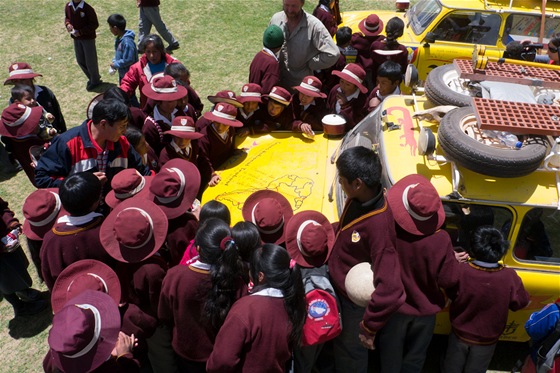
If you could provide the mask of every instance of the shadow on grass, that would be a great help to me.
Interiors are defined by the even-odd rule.
[[[48,307],[40,313],[30,316],[17,316],[10,320],[8,324],[9,334],[13,339],[32,338],[39,334],[49,327],[52,323],[52,319],[53,317],[51,308]]]
[[[115,83],[103,82],[102,83],[95,87],[96,88],[91,89],[91,92],[100,93],[102,93],[112,87],[117,86]]]

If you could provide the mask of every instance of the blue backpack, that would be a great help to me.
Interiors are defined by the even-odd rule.
[[[560,354],[560,302],[549,304],[539,311],[533,313],[525,325],[526,331],[533,341],[531,356],[535,364],[537,373],[542,373],[547,372],[552,368],[555,358]]]

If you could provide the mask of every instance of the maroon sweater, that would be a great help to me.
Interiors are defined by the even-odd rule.
[[[364,36],[361,32],[353,33],[351,40],[350,45],[355,48],[358,52],[356,59],[356,63],[360,65],[366,72],[371,71],[372,66],[371,51],[371,46],[373,42],[384,39],[384,35],[378,35],[374,37],[368,37]]]
[[[267,133],[273,131],[283,130],[287,131],[291,131],[293,126],[294,116],[292,105],[288,105],[278,116],[274,117],[270,116],[266,107],[267,103],[265,102],[263,109],[262,118],[262,125],[259,130],[255,125],[255,132]]]
[[[339,87],[337,83],[331,90],[327,98],[327,109],[329,113],[342,115],[346,119],[345,130],[348,131],[355,127],[367,114],[367,110],[365,109],[367,101],[367,95],[360,92],[358,97],[349,101],[340,107],[340,112],[336,112],[337,95]]]
[[[225,140],[219,135],[212,125],[208,125],[199,131],[206,136],[199,139],[199,152],[198,163],[202,180],[209,175],[214,174],[215,169],[222,165],[226,160],[232,156],[235,150],[235,145],[233,139],[235,133],[233,128],[229,129],[228,135]]]
[[[323,116],[327,114],[326,104],[324,99],[319,98],[315,98],[313,104],[309,105],[307,109],[306,109],[300,104],[299,95],[295,94],[293,98],[291,105],[294,113],[293,131],[301,131],[300,127],[302,123],[307,123],[311,125],[314,131],[323,131],[322,120]]]
[[[171,144],[166,144],[162,150],[159,156],[159,169],[168,161],[172,159],[179,158],[192,162],[196,165],[198,156],[198,145],[197,140],[191,140],[191,149],[188,157],[181,153],[178,153],[175,149]]]
[[[65,11],[65,26],[69,24],[73,26],[74,30],[79,31],[79,35],[77,36],[71,35],[72,38],[80,40],[96,39],[96,30],[99,26],[97,16],[95,10],[89,4],[84,2],[83,8],[79,8],[75,11],[72,5],[70,4],[71,0],[66,4]]]
[[[331,36],[332,38],[336,34],[338,27],[335,15],[321,7],[319,4],[314,10],[312,15],[319,19],[323,24],[326,28]]]
[[[285,365],[291,356],[291,347],[288,342],[291,329],[291,325],[284,307],[284,299],[257,295],[250,295],[239,299],[232,307],[225,321],[216,338],[214,349],[207,363],[207,372],[240,372],[247,373],[276,372],[280,373],[284,372]]]
[[[263,119],[267,109],[261,104],[248,118],[244,117],[241,112],[243,110],[241,109],[238,110],[237,119],[243,123],[243,128],[249,130],[251,134],[256,134],[263,130]]]
[[[514,270],[500,266],[496,268],[485,268],[472,263],[461,263],[457,268],[458,286],[454,289],[447,292],[452,300],[450,308],[450,316],[453,332],[464,342],[480,345],[488,345],[496,343],[505,328],[508,317],[508,310],[516,311],[528,305],[529,301],[529,295],[525,289],[521,280]]]
[[[257,53],[250,64],[249,83],[255,83],[261,85],[261,94],[268,94],[274,86],[278,85],[280,78],[280,71],[279,62],[272,56],[262,50]]]
[[[185,251],[190,241],[194,239],[198,228],[198,221],[194,215],[188,212],[187,212],[176,218],[169,220],[169,223],[166,243],[170,253],[170,261],[169,266],[172,267],[178,264],[182,258]]]

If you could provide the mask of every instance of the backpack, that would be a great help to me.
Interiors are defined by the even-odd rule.
[[[327,265],[316,268],[301,268],[302,277],[306,294],[307,314],[303,328],[302,339],[302,346],[309,346],[323,343],[334,338],[340,334],[342,330],[341,316],[340,316],[338,300],[333,287],[329,279]]]
[[[525,326],[526,331],[535,343],[532,348],[534,353],[531,355],[535,356],[536,373],[544,373],[549,371],[554,364],[554,360],[560,353],[560,302],[549,304],[539,311],[532,313]]]

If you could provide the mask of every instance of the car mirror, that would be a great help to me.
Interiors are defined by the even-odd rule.
[[[425,41],[427,43],[434,43],[436,41],[437,37],[435,33],[433,32],[429,32],[426,34]]]

